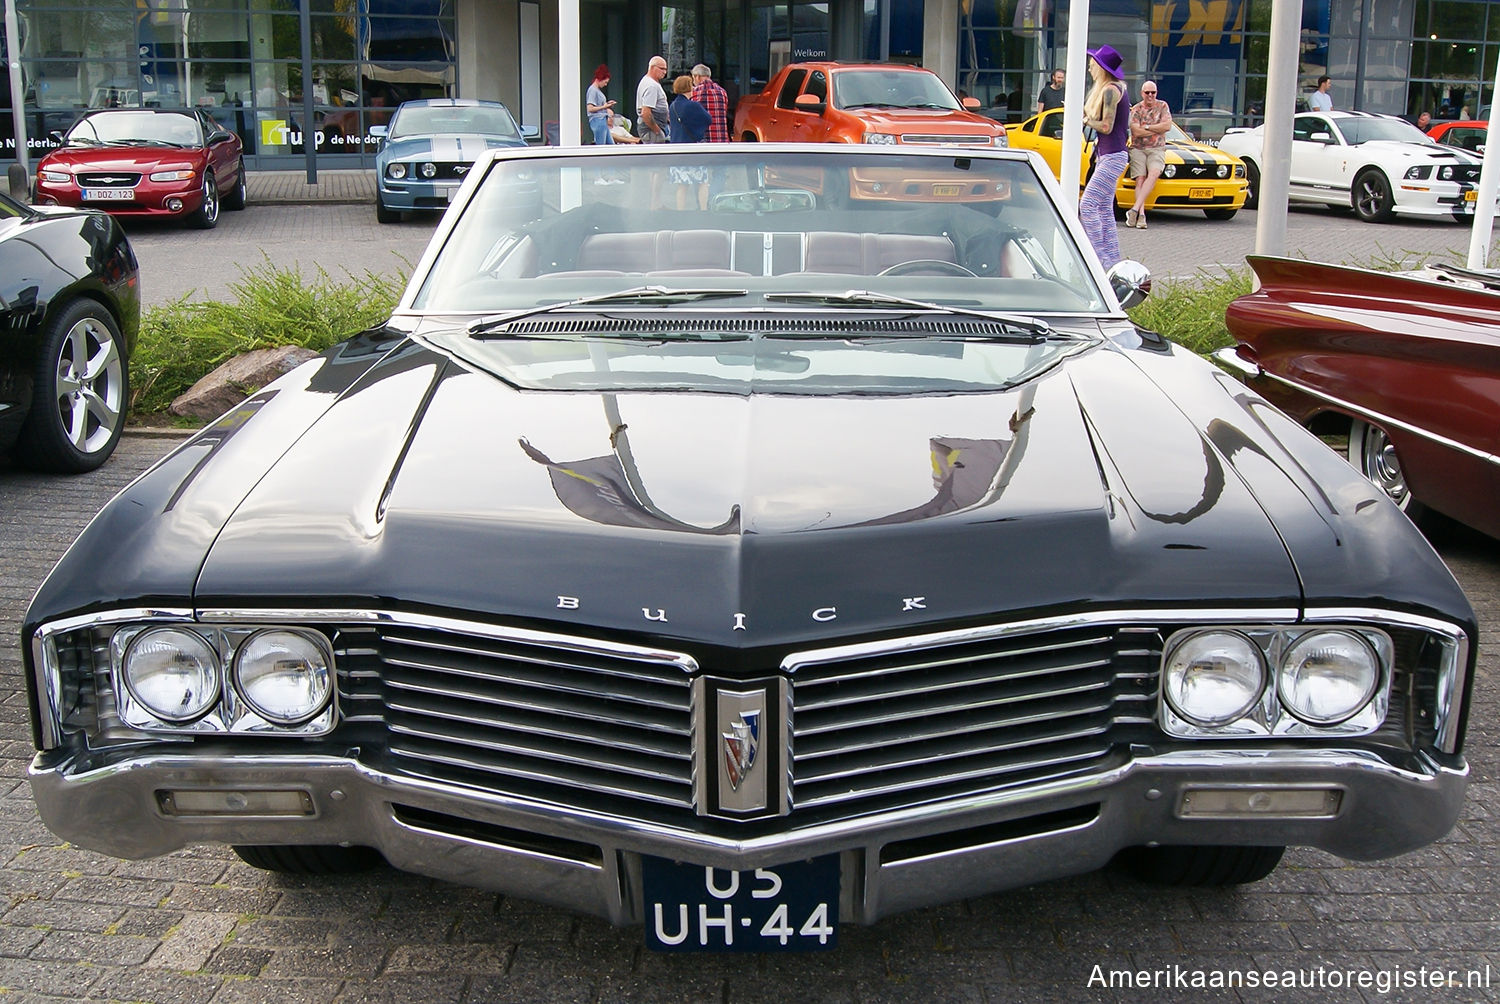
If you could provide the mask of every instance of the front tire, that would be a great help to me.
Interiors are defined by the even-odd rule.
[[[189,226],[199,229],[212,229],[216,224],[219,217],[220,203],[216,180],[211,171],[205,171],[203,181],[202,202],[199,208],[188,217]]]
[[[1353,208],[1360,219],[1366,222],[1386,222],[1392,218],[1394,201],[1389,183],[1382,172],[1373,167],[1362,172],[1356,177],[1353,188]]]
[[[381,224],[399,223],[402,218],[402,214],[398,211],[387,208],[377,194],[376,205],[376,214],[377,222]]]
[[[1412,519],[1418,518],[1425,508],[1411,496],[1400,460],[1392,443],[1384,430],[1358,419],[1352,419],[1350,428],[1346,456],[1349,462]]]
[[[98,302],[84,297],[65,306],[47,325],[33,380],[33,401],[16,441],[16,456],[27,468],[54,473],[83,473],[100,467],[114,451],[123,428],[128,400],[128,367],[123,354],[123,339],[111,314]]]
[[[1250,210],[1258,210],[1261,183],[1260,172],[1253,161],[1245,160],[1247,187],[1246,197],[1244,208]]]
[[[1133,847],[1121,852],[1117,862],[1137,879],[1154,884],[1177,887],[1217,887],[1249,884],[1266,878],[1277,867],[1284,853],[1284,847],[1209,845],[1205,846],[1147,847]]]
[[[238,161],[237,172],[237,179],[234,187],[231,191],[222,201],[223,208],[233,211],[239,211],[244,209],[247,203],[247,183],[243,158]]]
[[[262,870],[292,875],[321,876],[356,873],[372,869],[384,863],[382,855],[372,848],[361,846],[346,847],[333,845],[235,845],[231,848],[245,863]]]
[[[1216,209],[1203,209],[1206,218],[1213,221],[1227,221],[1232,219],[1237,213],[1236,209],[1230,209],[1216,208]]]

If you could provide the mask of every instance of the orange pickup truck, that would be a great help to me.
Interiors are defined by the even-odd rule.
[[[972,97],[961,103],[941,79],[928,69],[898,64],[874,63],[805,62],[786,65],[772,78],[761,93],[743,98],[736,108],[733,138],[744,141],[781,142],[832,142],[1003,147],[1008,144],[1004,125],[966,109],[979,106]]]

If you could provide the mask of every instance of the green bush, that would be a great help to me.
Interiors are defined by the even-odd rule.
[[[294,267],[279,267],[267,259],[261,266],[241,269],[240,279],[231,285],[231,300],[190,302],[188,297],[144,311],[138,343],[131,361],[132,410],[136,415],[165,412],[171,401],[224,361],[251,350],[294,344],[319,351],[388,318],[406,282],[405,273],[346,275],[338,282],[320,266],[310,282]]]
[[[1192,279],[1163,281],[1155,284],[1151,296],[1128,313],[1137,325],[1160,333],[1170,340],[1200,354],[1206,354],[1234,342],[1225,324],[1225,310],[1233,299],[1251,292],[1251,270],[1246,267],[1213,273],[1203,269]]]

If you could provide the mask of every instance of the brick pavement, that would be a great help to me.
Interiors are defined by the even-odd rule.
[[[1468,748],[1475,775],[1462,821],[1448,839],[1390,862],[1352,863],[1316,851],[1294,850],[1268,880],[1240,891],[1158,890],[1108,871],[893,917],[869,928],[843,927],[837,953],[803,957],[661,956],[643,950],[640,933],[528,902],[388,871],[320,881],[282,878],[248,868],[223,847],[196,848],[141,863],[116,860],[61,844],[39,824],[22,773],[31,752],[17,639],[21,615],[38,581],[101,503],[172,446],[174,438],[131,435],[104,469],[75,479],[40,477],[0,466],[0,634],[13,641],[0,649],[0,939],[0,1001],[124,1000],[182,1004],[281,1004],[285,1002],[684,1001],[1069,1001],[1479,1001],[1500,997],[1500,775],[1500,543],[1442,522],[1430,532],[1478,608],[1484,634]],[[1426,966],[1490,970],[1491,987],[1391,994],[1337,990],[1114,992],[1087,985],[1095,964],[1111,969],[1227,968],[1386,971]]]

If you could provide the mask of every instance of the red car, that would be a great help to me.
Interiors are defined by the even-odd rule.
[[[173,110],[130,108],[93,111],[80,118],[61,139],[63,146],[48,153],[36,167],[36,203],[95,208],[123,217],[179,217],[192,226],[207,229],[216,225],[221,207],[233,210],[243,209],[247,200],[242,141],[201,110]]]
[[[971,97],[961,102],[937,74],[923,68],[898,64],[852,64],[826,62],[791,63],[781,69],[758,95],[745,96],[737,106],[732,137],[744,141],[781,142],[829,142],[1004,147],[1008,144],[1005,125],[969,110],[980,105]]]
[[[1500,328],[1500,274],[1436,264],[1418,272],[1393,274],[1291,259],[1249,256],[1262,288],[1230,304],[1226,323],[1239,344],[1215,353],[1218,360],[1294,419],[1343,449],[1348,460],[1412,517],[1425,506],[1500,538]]]
[[[1427,131],[1428,135],[1440,144],[1452,146],[1479,153],[1486,142],[1488,121],[1480,120],[1458,120],[1435,123]]]

